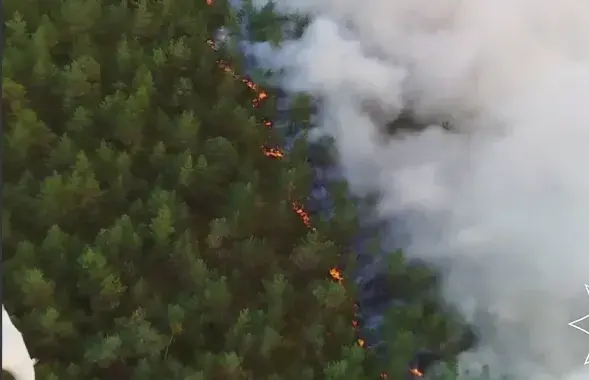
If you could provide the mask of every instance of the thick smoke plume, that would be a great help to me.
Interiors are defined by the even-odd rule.
[[[489,363],[494,371],[516,373],[519,379],[589,379],[588,367],[581,368],[589,347],[589,337],[569,327],[567,323],[589,312],[589,299],[583,285],[589,282],[589,0],[283,0],[277,4],[282,11],[309,14],[311,23],[301,39],[289,42],[265,57],[287,69],[286,87],[311,93],[323,99],[321,131],[335,137],[345,174],[356,192],[379,190],[384,195],[379,209],[381,218],[402,218],[407,239],[393,239],[411,257],[427,260],[444,273],[444,296],[475,326],[482,342],[463,357],[463,366]],[[384,136],[384,121],[392,121],[402,112],[429,126],[418,132]],[[440,127],[441,122],[453,125],[450,131]]]

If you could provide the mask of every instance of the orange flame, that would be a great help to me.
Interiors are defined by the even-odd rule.
[[[256,97],[252,101],[252,107],[257,108],[260,106],[262,101],[268,98],[268,93],[260,89],[254,82],[247,78],[243,78],[236,74],[232,67],[227,63],[217,59],[217,64],[223,71],[228,73],[238,80],[243,83],[249,88],[256,93]],[[298,215],[306,226],[313,230],[315,229],[311,224],[310,217],[303,207],[293,201],[292,208]],[[283,153],[279,148],[269,148],[262,146],[261,148],[264,155],[271,158],[281,159],[285,157]],[[333,280],[342,283],[344,279],[343,273],[338,268],[330,268],[329,273]],[[412,368],[408,371],[415,376],[424,377],[423,373],[417,369]],[[212,50],[217,50],[213,40],[207,40],[206,43]],[[263,123],[265,127],[270,128],[273,126],[273,122],[266,119]],[[365,347],[365,341],[359,338],[357,342],[360,347]],[[385,373],[381,373],[380,378],[383,380],[387,380],[389,376]],[[354,328],[358,329],[358,321],[353,320],[352,324]],[[354,303],[354,313],[356,316],[358,309],[358,305]],[[207,5],[211,6],[214,0],[206,0]]]
[[[270,148],[262,147],[263,152],[265,156],[273,158],[283,158],[284,156],[282,152],[279,149],[275,148]]]
[[[339,269],[335,268],[331,268],[329,272],[333,280],[334,280],[338,282],[342,282],[344,278],[342,273]]]
[[[311,223],[310,218],[307,212],[301,206],[294,202],[293,203],[293,209],[301,219],[305,225],[306,225],[311,228]]]
[[[414,375],[419,377],[423,377],[425,375],[422,372],[415,368],[411,368],[410,370],[409,368],[409,372]]]

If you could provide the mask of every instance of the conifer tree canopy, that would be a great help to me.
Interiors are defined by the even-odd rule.
[[[240,60],[230,49],[213,50],[207,42],[219,27],[236,21],[228,4],[218,0],[212,8],[203,0],[65,0],[61,1],[3,0],[4,29],[2,105],[3,141],[3,203],[2,226],[3,301],[26,341],[32,356],[38,359],[37,378],[55,380],[105,379],[260,380],[361,380],[378,378],[379,369],[367,369],[366,352],[357,343],[353,323],[355,290],[329,278],[330,270],[354,258],[349,243],[359,226],[353,202],[341,191],[335,191],[331,220],[317,220],[316,228],[310,229],[293,210],[293,201],[303,205],[312,183],[304,142],[280,160],[260,148],[280,146],[280,138],[266,125],[273,112],[272,105],[252,107],[252,91],[220,64],[230,62],[239,74]],[[450,329],[443,318],[420,304],[395,316],[408,327],[399,329],[391,369],[403,374],[417,344],[432,342],[414,336],[412,330],[436,331],[430,341],[444,342]],[[402,279],[414,274],[401,259],[392,271],[398,282],[409,288],[410,282]]]
[[[340,284],[330,281],[328,272],[338,261],[338,243],[306,227],[292,210],[288,189],[304,186],[310,176],[303,160],[269,160],[259,148],[275,139],[261,121],[261,111],[251,107],[251,91],[216,64],[224,53],[211,50],[206,41],[229,16],[228,5],[209,6],[203,1],[117,1],[69,0],[58,2],[6,0],[3,5],[6,32],[3,59],[4,190],[3,197],[4,302],[16,319],[36,359],[38,377],[44,379],[308,379],[338,379],[360,370],[362,350],[354,345],[354,332],[351,321],[353,303]]]

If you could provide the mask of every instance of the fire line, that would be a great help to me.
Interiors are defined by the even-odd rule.
[[[229,74],[255,92],[255,97],[252,101],[252,106],[256,108],[260,107],[262,101],[268,98],[268,94],[252,81],[246,78],[240,77],[229,64],[221,60],[216,60],[218,66],[224,71]],[[292,202],[292,209],[301,219],[304,224],[310,229],[315,230],[311,223],[310,217],[303,207],[296,202]],[[284,158],[284,152],[277,147],[273,148],[262,146],[261,148],[262,152],[266,157],[278,159]],[[343,285],[344,277],[342,271],[335,267],[329,270],[329,274],[333,280]],[[422,377],[425,375],[416,368],[410,368],[409,373],[415,376]],[[263,120],[264,127],[272,128],[273,122],[269,120]],[[211,49],[216,50],[213,40],[207,40],[206,43]],[[365,341],[358,337],[357,344],[361,347],[365,347]],[[351,323],[355,329],[358,330],[358,321],[354,318]],[[381,373],[380,378],[383,380],[387,380],[389,376],[385,373]],[[214,0],[206,0],[207,5],[212,6]],[[357,309],[357,304],[355,304],[355,309]]]

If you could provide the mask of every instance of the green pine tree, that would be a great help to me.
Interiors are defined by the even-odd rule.
[[[152,0],[121,1],[65,0],[60,2],[5,0],[2,103],[3,141],[3,243],[4,302],[37,359],[38,379],[78,379],[287,380],[376,380],[385,369],[391,379],[405,376],[414,349],[424,346],[442,350],[449,359],[463,348],[454,340],[463,330],[454,320],[441,313],[430,271],[411,268],[400,253],[392,254],[387,282],[410,303],[406,309],[392,309],[386,319],[394,328],[384,332],[388,342],[386,359],[360,347],[353,324],[357,291],[353,282],[355,253],[350,244],[359,231],[358,200],[351,200],[345,183],[334,183],[329,190],[335,205],[329,220],[315,215],[310,226],[302,209],[310,193],[312,173],[308,163],[310,147],[300,140],[286,158],[275,150],[283,138],[266,126],[276,113],[272,90],[265,101],[228,70],[243,72],[243,63],[233,42],[213,51],[209,40],[221,26],[234,33],[242,16],[220,1]],[[280,42],[283,23],[295,21],[297,28],[304,28],[304,20],[276,16],[270,5],[258,14],[246,7],[254,24],[254,38]],[[310,128],[312,100],[301,94],[292,105],[292,121]],[[344,281],[333,281],[329,274],[337,268]]]
[[[3,258],[5,303],[38,361],[38,379],[159,379],[246,380],[364,379],[364,351],[357,344],[352,321],[355,296],[341,282],[333,282],[328,272],[341,263],[351,229],[349,209],[335,211],[343,216],[327,233],[308,227],[293,209],[293,202],[303,203],[310,189],[311,175],[303,149],[283,160],[267,157],[260,147],[278,147],[281,138],[262,124],[271,115],[272,101],[254,109],[251,90],[218,64],[231,62],[237,73],[242,65],[230,48],[213,51],[207,41],[215,30],[235,19],[226,3],[218,2],[212,7],[201,1],[121,1],[67,0],[56,2],[7,0],[3,3],[5,39],[3,59],[2,119],[4,125]]]

